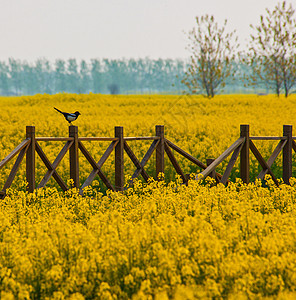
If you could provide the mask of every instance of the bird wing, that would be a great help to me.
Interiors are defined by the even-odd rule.
[[[77,116],[75,114],[69,113],[67,115],[67,120],[69,121],[73,121],[77,119]]]

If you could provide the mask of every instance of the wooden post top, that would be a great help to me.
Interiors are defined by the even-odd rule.
[[[74,134],[78,133],[78,126],[70,125],[69,128],[69,134]]]
[[[115,126],[115,137],[117,137],[122,138],[123,136],[123,127],[121,126]]]
[[[291,134],[292,134],[292,125],[283,125],[283,131],[284,135]]]
[[[158,136],[165,134],[164,133],[164,125],[156,125],[155,127],[157,137]]]
[[[26,133],[35,133],[35,126],[26,126]]]
[[[241,124],[240,127],[241,136],[244,136],[249,135],[249,124]]]

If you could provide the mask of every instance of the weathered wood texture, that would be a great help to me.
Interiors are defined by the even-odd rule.
[[[238,147],[243,143],[244,143],[245,139],[243,136],[236,141],[227,149],[216,159],[202,172],[200,173],[203,178],[207,177],[219,164],[223,161]]]
[[[111,142],[107,149],[102,156],[98,163],[97,163],[85,147],[80,141],[79,144],[79,148],[93,168],[92,172],[90,174],[83,184],[81,188],[82,189],[90,185],[98,173],[99,176],[107,187],[108,188],[114,191],[115,190],[109,180],[102,171],[101,168],[114,149],[118,143],[118,142],[117,138],[116,140]]]
[[[270,157],[267,161],[267,164],[270,168],[280,153],[287,142],[287,140],[281,140],[278,144]],[[267,168],[263,169],[259,174],[257,178],[263,180],[265,175],[267,174],[268,170]]]
[[[73,181],[73,183],[74,187],[79,188],[79,163],[78,144],[78,127],[76,126],[70,125],[69,128],[69,137],[73,138],[73,143],[70,148],[69,150],[70,166],[70,177]]]
[[[229,177],[232,169],[233,169],[235,163],[241,151],[244,144],[244,142],[242,142],[233,152],[232,156],[227,166],[222,178],[220,182],[224,184],[226,184]]]
[[[33,192],[35,189],[35,184],[36,186],[35,179],[35,130],[35,126],[27,126],[26,129],[26,136],[27,140],[28,138],[30,139],[30,143],[27,150],[26,155],[26,180],[28,184],[26,189],[30,192]]]
[[[123,127],[118,126],[116,127],[115,128],[115,137],[118,138],[118,142],[115,148],[115,190],[118,191],[123,191],[124,187],[124,146],[123,131]]]
[[[209,167],[215,160],[216,159],[209,158],[207,159],[206,160],[207,167]],[[215,179],[216,177],[216,171],[214,168],[211,173],[210,172],[208,176]]]
[[[241,150],[240,159],[240,176],[243,182],[248,184],[249,182],[249,173],[250,169],[249,164],[249,147],[250,142],[249,135],[249,125],[240,125],[240,134],[241,138],[244,138],[244,144]]]
[[[164,154],[165,150],[164,149],[164,126],[162,125],[156,125],[155,129],[156,133],[156,135],[159,139],[159,141],[158,145],[156,149],[156,179],[160,179],[160,174],[163,174],[165,169]]]
[[[145,170],[144,171],[144,167],[140,162],[136,156],[133,152],[132,150],[126,142],[124,142],[124,149],[136,167],[137,169],[133,175],[132,177],[132,181],[135,177],[136,179],[140,173],[146,182],[148,181],[149,177],[149,176]]]
[[[284,146],[283,151],[283,181],[287,184],[289,184],[289,180],[291,176],[292,178],[292,140],[292,126],[290,125],[284,125],[283,128],[283,136],[287,138],[287,142]]]
[[[18,156],[9,175],[7,180],[5,184],[4,185],[3,190],[4,194],[6,191],[11,185],[18,170],[26,152],[27,152],[29,145],[28,145],[20,151]]]
[[[181,177],[183,181],[183,183],[186,183],[186,177],[177,161],[174,155],[170,149],[167,143],[165,141],[165,151],[167,154],[170,160],[176,171]]]
[[[190,154],[189,154],[179,147],[170,141],[166,139],[165,140],[166,142],[168,146],[169,146],[174,150],[185,157],[186,158],[198,166],[203,169],[206,169],[207,167],[207,165],[206,165]]]
[[[56,158],[55,161],[51,164],[38,143],[36,141],[36,150],[40,158],[41,158],[48,170],[47,172],[39,184],[37,188],[40,188],[45,186],[49,180],[51,176],[53,176],[57,182],[64,191],[68,189],[67,186],[58,174],[57,175],[56,169],[63,158],[69,149],[73,145],[74,141],[72,140],[73,141],[68,141],[64,146]]]
[[[64,191],[68,190],[68,188],[64,181],[62,179],[58,174],[56,171],[56,168],[58,164],[56,160],[55,166],[52,165],[47,157],[38,143],[39,142],[36,142],[35,147],[36,147],[36,151],[48,170],[47,177],[45,174],[46,178],[43,182],[41,181],[37,188],[44,187],[48,180],[50,176],[53,176],[56,181],[62,189]],[[70,147],[73,142],[74,141],[70,142],[67,142],[71,144],[69,145],[68,143],[67,147]]]
[[[270,167],[265,161],[259,151],[256,147],[252,141],[250,141],[250,148],[252,152],[263,169],[263,170],[267,170],[267,171],[271,176],[273,180],[276,184],[277,185],[279,185],[277,180]]]
[[[30,138],[28,138],[23,141],[9,154],[0,162],[0,170],[16,155],[31,142]]]

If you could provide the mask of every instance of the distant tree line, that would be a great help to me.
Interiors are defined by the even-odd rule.
[[[32,95],[38,93],[44,93],[53,94],[62,92],[73,93],[87,93],[122,94],[145,93],[179,93],[183,90],[181,79],[184,75],[187,63],[183,60],[159,59],[155,60],[147,58],[143,59],[91,59],[89,63],[84,60],[78,61],[75,59],[70,59],[66,60],[58,59],[53,63],[44,58],[31,63],[11,58],[9,60],[0,62],[0,94],[5,95]]]
[[[70,93],[84,93],[121,94],[152,94],[156,93],[171,94],[180,94],[184,92],[185,84],[181,82],[184,77],[189,65],[189,61],[178,59],[151,59],[147,58],[143,59],[92,59],[88,62],[84,60],[79,61],[75,59],[69,59],[67,60],[57,59],[54,63],[44,58],[31,63],[12,58],[7,61],[0,61],[0,95],[32,95],[40,93],[54,94],[63,92]],[[251,93],[262,92],[267,93],[272,90],[258,77],[255,85],[248,87],[241,78],[252,75],[252,70],[250,66],[237,62],[232,62],[237,75],[234,79],[226,78],[223,93]]]

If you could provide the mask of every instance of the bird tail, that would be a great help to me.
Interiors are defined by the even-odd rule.
[[[54,107],[54,109],[61,113],[62,114],[64,113],[58,109]]]

